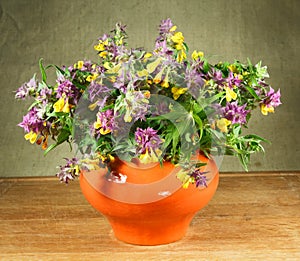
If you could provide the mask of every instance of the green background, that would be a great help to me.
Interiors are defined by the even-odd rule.
[[[141,1],[133,0],[91,1],[73,0],[69,1],[59,0],[42,1],[38,0],[0,0],[0,57],[1,93],[0,97],[1,111],[1,135],[0,139],[1,153],[1,176],[29,176],[54,175],[57,171],[56,166],[64,163],[63,157],[73,155],[69,151],[67,145],[56,149],[45,158],[41,149],[24,140],[22,128],[15,126],[21,121],[29,103],[14,100],[14,91],[25,82],[29,80],[38,69],[38,61],[42,56],[46,64],[70,65],[79,60],[86,59],[97,60],[93,46],[98,37],[114,28],[115,23],[119,21],[127,25],[130,47],[144,47],[149,50],[153,48],[157,33],[157,28],[161,20],[170,17],[183,33],[191,51],[195,49],[204,52],[206,56],[211,56],[211,62],[240,60],[245,63],[248,56],[254,64],[262,59],[263,64],[268,66],[270,77],[269,81],[274,89],[281,89],[283,105],[273,114],[264,117],[258,110],[254,115],[250,125],[251,131],[270,140],[273,145],[265,145],[266,153],[253,156],[250,171],[287,171],[300,169],[299,140],[299,92],[299,20],[300,0],[189,0],[181,1],[177,0],[163,1],[157,0]],[[225,157],[220,171],[242,171],[237,159],[230,157]]]

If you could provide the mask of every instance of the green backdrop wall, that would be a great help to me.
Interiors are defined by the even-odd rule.
[[[51,0],[47,1],[33,0],[1,0],[0,5],[0,65],[1,93],[0,97],[1,111],[1,136],[0,140],[1,152],[0,158],[1,176],[29,176],[52,175],[56,174],[56,166],[63,163],[63,156],[71,156],[67,144],[50,153],[45,159],[42,150],[24,140],[22,129],[16,126],[22,119],[28,105],[14,100],[14,91],[38,71],[38,60],[42,57],[46,63],[71,65],[79,59],[97,59],[93,46],[97,38],[114,28],[115,23],[119,21],[127,25],[129,36],[129,43],[131,47],[143,46],[147,49],[151,49],[157,36],[157,28],[161,20],[170,17],[183,33],[191,50],[198,49],[210,56],[212,62],[237,59],[245,62],[248,56],[253,62],[261,61],[268,66],[271,86],[281,89],[283,105],[273,114],[266,117],[257,112],[253,117],[250,127],[255,133],[268,138],[273,145],[266,145],[266,155],[259,154],[253,157],[250,167],[250,171],[279,171],[300,169],[299,140],[299,129],[300,125],[299,110],[300,91],[299,84],[299,35],[300,21],[299,16],[300,0],[192,0],[178,1],[147,0],[79,1]],[[221,167],[221,171],[242,171],[237,160],[226,156]]]

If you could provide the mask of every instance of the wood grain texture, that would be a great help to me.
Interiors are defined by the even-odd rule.
[[[129,245],[115,239],[109,224],[103,216],[92,208],[86,201],[82,195],[77,180],[66,187],[55,179],[46,178],[0,179],[0,260],[174,260],[300,260],[300,172],[290,172],[288,173],[265,173],[235,174],[231,173],[221,174],[220,183],[217,193],[209,205],[197,214],[192,223],[185,238],[172,244],[150,247]]]

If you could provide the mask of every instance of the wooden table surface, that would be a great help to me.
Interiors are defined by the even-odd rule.
[[[115,239],[108,223],[103,216],[92,208],[81,194],[78,180],[67,186],[58,182],[56,178],[46,178],[0,179],[0,260],[153,260],[300,260],[300,172],[286,172],[284,173],[271,173],[221,174],[219,187],[213,200],[202,210],[195,217],[184,239],[171,244],[151,247],[137,246],[126,244]]]

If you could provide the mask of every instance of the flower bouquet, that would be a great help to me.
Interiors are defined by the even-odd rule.
[[[98,61],[81,60],[68,67],[53,65],[44,66],[41,59],[39,63],[41,75],[40,81],[35,76],[17,90],[15,95],[17,99],[33,98],[33,102],[19,126],[25,130],[25,139],[42,147],[45,154],[65,142],[76,145],[75,149],[79,156],[66,160],[66,164],[61,166],[57,176],[61,181],[67,182],[80,175],[81,170],[89,170],[96,169],[104,165],[110,166],[117,157],[130,162],[138,161],[143,164],[170,162],[182,169],[177,175],[185,188],[194,183],[197,186],[206,186],[206,174],[200,169],[204,163],[194,158],[196,153],[200,153],[208,157],[212,155],[233,155],[238,157],[246,170],[252,153],[264,150],[262,144],[266,139],[254,134],[241,135],[247,125],[255,108],[259,107],[263,115],[274,112],[274,108],[280,105],[280,91],[276,91],[265,81],[269,76],[266,68],[260,62],[254,65],[248,60],[246,64],[239,61],[211,64],[202,51],[194,51],[189,55],[189,49],[182,34],[169,18],[159,24],[159,34],[155,42],[154,50],[149,52],[142,48],[128,49],[126,27],[118,23],[111,34],[104,34],[94,46],[98,56]],[[57,77],[55,83],[49,83],[46,72],[50,69],[55,69]],[[115,174],[116,181],[122,178],[119,174]]]

